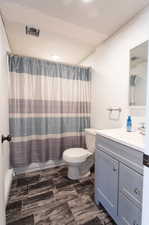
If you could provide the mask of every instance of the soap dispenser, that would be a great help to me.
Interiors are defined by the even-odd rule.
[[[129,115],[127,119],[127,131],[130,132],[132,131],[132,119],[130,115]]]

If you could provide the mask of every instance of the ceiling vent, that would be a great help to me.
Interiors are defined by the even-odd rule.
[[[34,36],[39,37],[40,31],[39,29],[29,26],[26,26],[25,29],[26,31],[26,35],[30,35]]]

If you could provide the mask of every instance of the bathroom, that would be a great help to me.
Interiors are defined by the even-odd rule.
[[[0,152],[0,225],[116,225],[148,225],[149,217],[148,210],[149,166],[149,89],[147,76],[148,68],[149,12],[149,0],[136,1],[132,0],[125,1],[119,0],[61,0],[57,1],[47,0],[0,0],[0,89],[1,93],[0,98],[1,107],[0,114],[0,133],[1,137]]]

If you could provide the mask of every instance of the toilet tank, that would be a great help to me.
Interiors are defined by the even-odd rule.
[[[96,131],[98,130],[90,128],[89,129],[85,129],[85,134],[86,144],[88,151],[90,151],[92,153],[96,152],[95,151],[95,147],[96,135]]]

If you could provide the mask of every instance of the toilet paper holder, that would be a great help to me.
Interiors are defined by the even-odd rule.
[[[123,110],[119,107],[109,107],[111,108],[107,108],[107,111],[111,112],[116,111],[118,111],[120,114],[122,111]]]

